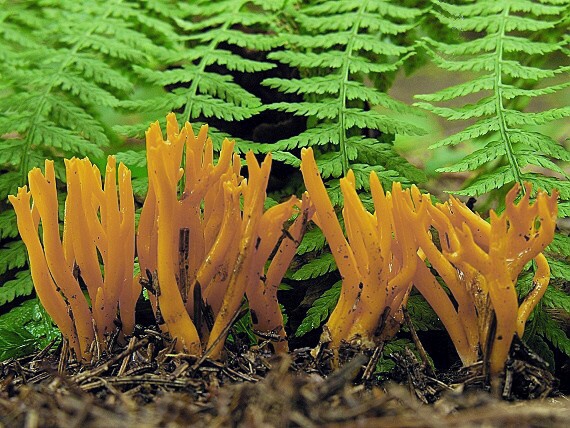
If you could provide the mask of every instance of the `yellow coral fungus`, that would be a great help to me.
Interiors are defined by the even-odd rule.
[[[494,376],[503,370],[514,334],[522,336],[527,318],[544,293],[549,280],[549,267],[541,252],[553,238],[556,216],[556,191],[551,196],[539,191],[535,203],[530,203],[531,188],[528,184],[525,193],[517,205],[515,201],[520,189],[517,185],[507,194],[505,210],[500,216],[491,210],[489,224],[453,196],[444,204],[432,205],[429,195],[421,195],[417,189],[413,189],[415,209],[412,205],[404,214],[412,227],[419,246],[432,266],[445,281],[457,303],[456,313],[448,297],[442,292],[431,272],[422,264],[417,272],[414,283],[439,315],[448,331],[465,365],[475,362],[480,351],[489,359],[489,372]],[[519,306],[515,285],[521,270],[533,258],[537,266],[534,281],[534,287]],[[440,248],[436,246],[431,237],[430,227],[438,231]],[[496,321],[494,335],[489,339],[494,314]],[[428,216],[420,216],[418,211],[427,212]]]
[[[251,281],[247,290],[247,295],[255,329],[264,332],[271,332],[279,338],[274,345],[277,352],[284,352],[288,350],[285,332],[283,326],[283,318],[277,298],[278,287],[290,264],[303,236],[307,223],[313,214],[314,208],[307,193],[305,193],[301,201],[299,214],[282,239],[277,251],[269,266],[265,275],[258,271],[260,278],[259,284]],[[275,232],[282,232],[275,226],[273,230],[274,236],[269,245],[265,243],[266,251],[259,255],[259,260],[266,260],[269,256],[267,250],[274,246]],[[272,238],[264,236],[265,240]],[[262,268],[261,264],[258,269]]]
[[[26,186],[19,188],[17,196],[8,196],[17,214],[17,223],[20,234],[27,248],[30,264],[31,275],[39,298],[43,306],[59,328],[63,335],[77,355],[87,355],[90,343],[93,337],[92,333],[88,336],[79,341],[75,324],[68,310],[67,302],[58,289],[50,273],[44,250],[38,235],[38,225],[39,219],[36,208],[30,209],[31,195]]]
[[[326,325],[333,349],[338,348],[343,341],[361,340],[365,346],[369,346],[392,335],[401,321],[401,308],[409,293],[417,261],[416,248],[409,228],[401,220],[397,212],[404,208],[404,192],[398,184],[394,186],[391,193],[385,194],[376,175],[371,173],[370,184],[376,211],[373,215],[366,211],[356,192],[354,175],[351,170],[341,181],[341,188],[344,198],[343,213],[348,241],[344,235],[317,169],[312,149],[303,149],[301,168],[307,190],[315,206],[316,213],[314,219],[325,235],[342,277],[342,286],[339,300]]]
[[[243,301],[244,295],[248,296],[253,313],[263,315],[258,327],[262,330],[280,330],[280,337],[284,339],[284,327],[275,296],[277,286],[284,272],[282,265],[294,254],[283,242],[284,254],[276,258],[275,267],[271,272],[271,284],[265,282],[265,265],[283,233],[284,225],[292,216],[299,201],[294,197],[265,211],[266,188],[271,166],[270,154],[260,165],[251,151],[246,156],[249,177],[245,180],[240,174],[240,157],[233,153],[234,142],[224,140],[218,161],[214,165],[213,146],[205,125],[196,136],[188,122],[180,131],[174,113],[167,116],[167,140],[163,139],[158,123],[153,124],[147,132],[147,157],[149,172],[149,191],[141,215],[138,234],[138,251],[141,270],[156,273],[154,306],[165,331],[178,339],[177,348],[198,355],[207,350],[209,357],[220,358],[228,330]],[[202,299],[214,316],[213,326],[202,325]],[[295,227],[293,231],[297,243],[303,230]],[[306,201],[300,208],[306,215],[309,209]],[[275,347],[283,351],[287,347],[280,343]],[[183,182],[183,192],[178,192],[179,184]],[[243,196],[243,209],[240,209],[240,196]],[[184,154],[184,168],[180,168]]]
[[[76,158],[66,161],[68,188],[65,211],[63,243],[59,233],[57,191],[53,162],[45,161],[45,176],[37,167],[29,173],[30,193],[25,187],[20,189],[17,196],[10,198],[18,217],[18,229],[28,249],[34,285],[41,302],[59,327],[79,358],[90,358],[90,348],[95,333],[101,342],[113,329],[119,305],[124,332],[131,333],[134,326],[134,303],[140,291],[140,286],[133,281],[134,237],[134,204],[129,171],[121,164],[119,168],[119,188],[116,183],[116,165],[113,157],[108,158],[105,185],[103,190],[99,170],[86,159],[80,160]],[[92,302],[91,311],[80,287],[78,278],[74,274],[75,266],[85,284]],[[43,230],[41,243],[37,234],[40,221]],[[99,254],[103,260],[104,278],[99,265]],[[30,195],[35,205],[30,209]]]
[[[464,266],[478,271],[480,275],[479,280],[483,293],[488,293],[496,320],[496,326],[489,355],[489,366],[491,374],[497,374],[503,370],[514,334],[522,336],[526,320],[546,290],[550,273],[545,259],[541,252],[553,239],[557,215],[557,192],[553,192],[550,196],[543,192],[539,192],[534,203],[530,202],[531,187],[527,183],[525,194],[518,203],[514,203],[520,189],[517,184],[506,197],[505,211],[499,215],[492,211],[490,225],[480,229],[483,244],[479,244],[471,229],[465,223],[461,228],[455,227],[459,245],[452,246],[442,245],[444,254],[461,270]],[[518,276],[525,265],[533,259],[536,261],[538,267],[535,273],[534,288],[526,297],[520,307],[515,287]],[[437,207],[447,215],[452,217],[454,210],[461,210],[464,216],[469,216],[468,211],[453,197],[448,204]]]
[[[530,202],[530,185],[519,202],[514,203],[520,189],[517,185],[507,194],[505,211],[500,215],[492,212],[489,224],[452,196],[445,204],[433,205],[429,195],[423,194],[415,187],[404,191],[399,183],[393,183],[392,192],[384,194],[375,173],[370,176],[370,187],[375,208],[374,214],[367,212],[357,194],[352,170],[340,182],[344,203],[343,215],[348,241],[345,237],[318,171],[311,148],[302,152],[301,168],[307,189],[315,205],[316,212],[314,220],[322,230],[334,256],[343,281],[339,300],[326,325],[334,349],[343,341],[361,340],[365,343],[378,341],[390,336],[398,326],[399,312],[413,283],[434,309],[448,331],[462,361],[467,365],[475,363],[481,351],[488,361],[490,374],[496,375],[503,370],[514,334],[522,336],[526,320],[546,289],[549,279],[549,266],[541,252],[553,238],[556,216],[556,191],[551,196],[539,191],[534,204]],[[519,306],[515,285],[522,268],[533,258],[536,264],[534,287]],[[437,271],[453,295],[453,302],[431,271]],[[393,325],[386,325],[386,312],[391,313]],[[493,331],[493,316],[497,323]],[[376,331],[381,325],[383,332]]]
[[[445,217],[441,212],[432,210],[432,202],[429,194],[421,194],[418,188],[413,186],[410,192],[412,197],[407,200],[407,209],[401,211],[401,216],[413,232],[415,240],[423,255],[437,271],[454,296],[457,305],[457,309],[423,261],[419,262],[414,277],[414,284],[434,309],[447,329],[463,363],[467,365],[473,364],[478,360],[479,344],[479,338],[476,309],[473,297],[465,285],[472,272],[466,270],[460,273],[453,264],[442,254],[432,237],[431,228],[438,230],[440,239],[447,241],[456,239],[455,235],[450,236],[445,233],[451,226],[450,220]]]

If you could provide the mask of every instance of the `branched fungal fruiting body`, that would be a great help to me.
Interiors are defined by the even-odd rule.
[[[348,241],[345,237],[316,166],[312,149],[304,149],[301,167],[307,189],[315,206],[314,220],[323,231],[343,279],[340,298],[326,325],[333,349],[338,348],[342,341],[360,340],[365,347],[388,338],[397,330],[402,319],[401,307],[405,302],[410,291],[417,262],[416,248],[409,228],[404,225],[397,213],[404,208],[404,193],[398,184],[394,185],[392,193],[384,194],[376,174],[371,174],[370,184],[376,211],[373,215],[366,211],[356,192],[354,176],[351,171],[341,181],[341,189],[345,200],[343,213]],[[388,323],[383,319],[388,307]],[[377,329],[384,322],[381,331]]]
[[[112,332],[119,308],[124,333],[130,334],[134,326],[134,307],[140,291],[140,285],[133,281],[134,237],[134,203],[129,170],[121,163],[118,169],[119,184],[117,189],[116,177],[117,169],[114,157],[108,157],[105,184],[103,189],[99,170],[86,159],[74,158],[66,161],[67,186],[68,194],[65,204],[65,212],[63,240],[59,233],[57,192],[53,162],[45,161],[45,175],[36,167],[29,174],[30,192],[25,186],[19,189],[17,196],[9,196],[18,217],[18,228],[28,250],[34,286],[42,304],[59,327],[78,357],[88,361],[90,357],[90,348],[95,336],[103,343]],[[90,310],[77,279],[73,273],[76,266],[87,289],[92,305]],[[42,240],[38,237],[38,227],[41,220]],[[99,264],[99,254],[103,262],[104,275]],[[31,197],[34,203],[30,209]]]
[[[417,188],[412,187],[413,203],[403,214],[414,231],[414,236],[424,258],[446,283],[456,303],[456,309],[433,274],[424,264],[419,265],[415,275],[414,284],[434,309],[448,331],[464,364],[472,364],[478,360],[480,351],[489,363],[489,372],[495,376],[503,370],[514,334],[522,337],[526,320],[546,290],[549,280],[549,268],[544,256],[540,253],[553,239],[557,210],[556,206],[557,192],[549,196],[543,192],[539,192],[534,203],[530,203],[531,188],[528,184],[525,192],[518,204],[514,202],[521,188],[516,184],[506,197],[505,211],[499,215],[491,211],[489,224],[452,195],[446,203],[433,205],[428,194],[421,194]],[[537,267],[534,278],[534,287],[519,306],[515,285],[521,270],[533,258]],[[433,242],[431,230],[438,231],[440,247]],[[492,327],[495,317],[496,321],[494,333]]]
[[[531,186],[526,183],[526,191],[519,202],[514,202],[521,188],[516,184],[506,197],[505,211],[499,215],[492,211],[490,224],[486,223],[477,229],[478,238],[466,222],[460,228],[456,221],[453,228],[446,231],[450,235],[455,234],[458,238],[450,240],[451,245],[442,245],[443,254],[460,270],[476,270],[477,280],[483,293],[488,294],[496,319],[496,326],[490,350],[484,349],[488,354],[490,373],[495,375],[503,370],[514,334],[522,337],[526,321],[532,310],[543,296],[549,281],[550,273],[546,260],[541,253],[553,239],[557,215],[557,191],[548,196],[545,192],[538,192],[535,203],[530,202]],[[533,259],[537,266],[533,282],[535,286],[519,306],[515,287],[517,279],[524,266]],[[449,218],[454,217],[457,210],[464,217],[476,216],[455,198],[451,197],[448,203],[436,206]],[[482,349],[487,338],[482,336],[480,342]]]
[[[384,194],[376,174],[371,174],[370,187],[375,209],[374,214],[367,212],[356,193],[354,177],[351,171],[339,182],[344,198],[343,216],[348,241],[345,237],[318,171],[311,149],[303,149],[301,167],[306,186],[315,206],[314,220],[322,230],[334,256],[343,281],[339,300],[326,325],[326,336],[334,350],[344,341],[359,339],[364,346],[370,346],[391,336],[399,326],[401,306],[406,304],[406,299],[412,284],[421,292],[440,318],[448,331],[463,363],[469,365],[478,362],[480,351],[489,365],[489,372],[495,377],[503,370],[514,334],[523,335],[526,320],[546,290],[550,271],[546,259],[541,253],[553,239],[557,212],[557,191],[550,196],[539,191],[534,203],[530,202],[531,186],[527,185],[526,191],[519,202],[514,202],[521,188],[517,185],[507,194],[505,211],[500,215],[492,211],[489,224],[453,196],[444,204],[433,205],[429,195],[420,193],[418,187],[403,190],[400,183],[394,183],[391,193]],[[533,282],[534,286],[519,306],[515,284],[525,264],[534,259],[537,266]],[[453,295],[454,303],[431,271],[436,270]],[[392,317],[392,326],[385,324],[384,315],[387,311]],[[439,235],[439,244],[435,243],[434,232]]]
[[[262,332],[279,332],[280,341],[274,345],[277,350],[286,351],[287,347],[282,315],[276,297],[277,288],[293,256],[311,212],[308,195],[301,201],[294,197],[265,211],[266,189],[271,167],[271,155],[267,156],[260,166],[252,152],[247,153],[248,180],[240,175],[240,157],[233,152],[234,142],[224,140],[218,161],[214,165],[213,146],[205,125],[195,137],[189,122],[180,131],[173,113],[167,116],[167,140],[163,139],[158,123],[152,124],[147,133],[147,153],[149,173],[149,191],[141,214],[138,233],[138,249],[141,271],[157,272],[160,293],[152,299],[156,312],[160,308],[165,330],[178,339],[177,348],[198,355],[205,352],[211,357],[220,359],[228,330],[246,295],[251,309],[256,315],[255,328]],[[284,224],[295,214],[295,206],[299,207],[301,220],[293,222],[289,234],[294,237],[295,246],[282,239],[276,255],[266,272],[265,264],[283,235]],[[195,289],[215,316],[211,332],[201,322],[202,313],[194,313],[194,308],[203,303],[194,301]],[[180,230],[188,230],[188,243],[187,260],[178,260]],[[177,192],[181,179],[184,185],[182,193]],[[240,199],[243,195],[243,208],[240,208]],[[185,154],[184,168],[180,167]]]

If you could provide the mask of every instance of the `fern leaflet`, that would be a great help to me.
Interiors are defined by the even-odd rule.
[[[16,297],[30,294],[32,290],[29,270],[24,270],[26,258],[22,242],[17,239],[15,219],[12,209],[6,204],[6,197],[26,182],[27,173],[31,168],[42,166],[45,159],[79,156],[89,156],[95,159],[103,159],[107,146],[117,137],[105,123],[103,113],[116,107],[133,89],[137,77],[132,72],[132,65],[149,66],[157,47],[150,39],[159,39],[168,47],[169,24],[155,25],[157,21],[141,3],[130,0],[116,0],[105,2],[46,0],[34,0],[25,2],[7,2],[0,9],[0,57],[3,61],[0,90],[0,212],[0,277],[5,283],[0,289],[1,298],[0,305],[9,302]],[[57,172],[58,177],[62,177],[63,162]]]
[[[277,46],[280,42],[275,36],[269,34],[275,20],[272,12],[278,9],[282,2],[274,1],[227,0],[218,2],[200,0],[187,5],[181,4],[175,18],[179,33],[177,48],[171,51],[163,51],[159,54],[162,70],[152,70],[136,67],[136,72],[149,84],[168,89],[158,97],[144,100],[134,100],[123,103],[124,107],[138,111],[151,111],[161,118],[171,111],[177,111],[181,123],[188,121],[199,127],[201,121],[208,119],[209,124],[226,121],[238,121],[252,117],[261,111],[263,105],[257,97],[240,86],[229,72],[253,73],[271,69],[275,65],[268,62],[247,57],[247,51],[264,51]],[[246,151],[251,148],[259,151],[258,147],[244,140],[234,138],[240,151]],[[231,137],[210,126],[210,134],[219,145],[224,137]],[[131,134],[141,134],[145,127],[137,126],[120,130]]]
[[[387,1],[361,1],[326,1],[304,7],[292,17],[298,24],[300,31],[286,35],[286,50],[270,52],[269,58],[299,69],[300,79],[269,78],[262,83],[281,92],[299,94],[305,98],[301,103],[281,102],[270,104],[269,108],[306,117],[309,125],[306,131],[295,137],[280,141],[273,145],[272,150],[287,150],[312,145],[323,146],[318,161],[323,178],[336,178],[347,172],[349,168],[370,172],[369,165],[380,165],[383,170],[394,169],[402,181],[421,181],[424,175],[402,159],[388,166],[382,154],[390,144],[390,138],[379,139],[365,138],[367,134],[380,132],[387,135],[400,134],[420,134],[424,131],[413,124],[398,117],[393,113],[412,113],[413,109],[382,92],[387,88],[372,87],[364,82],[363,76],[367,74],[374,82],[380,82],[380,76],[393,73],[413,52],[412,48],[399,45],[398,41],[410,28],[421,12],[416,9],[397,6]],[[399,157],[392,150],[390,156]]]
[[[446,172],[478,171],[476,178],[463,190],[456,193],[474,196],[489,192],[515,182],[531,181],[536,186],[549,190],[561,186],[555,178],[533,173],[532,168],[546,168],[565,180],[569,176],[558,163],[570,160],[567,150],[551,138],[531,128],[570,116],[570,107],[558,107],[535,113],[523,112],[522,108],[534,98],[559,92],[570,85],[570,81],[535,87],[539,81],[567,73],[570,68],[562,66],[553,69],[541,68],[543,57],[561,51],[566,43],[562,40],[538,40],[541,34],[560,34],[559,21],[568,11],[567,7],[556,1],[515,1],[483,1],[459,5],[436,0],[433,13],[441,23],[452,29],[479,34],[473,40],[452,44],[426,39],[426,48],[433,60],[440,68],[450,71],[477,71],[481,75],[474,80],[447,88],[433,94],[416,95],[421,101],[417,105],[449,120],[478,120],[475,124],[433,145],[432,148],[475,140],[479,148],[455,164],[440,170]],[[454,100],[457,105],[459,98],[476,93],[480,98],[477,103],[451,107],[434,104]]]

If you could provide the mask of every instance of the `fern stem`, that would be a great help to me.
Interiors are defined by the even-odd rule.
[[[341,76],[339,96],[340,103],[339,116],[339,146],[341,158],[343,175],[346,175],[350,166],[346,144],[347,139],[346,136],[345,121],[346,107],[346,98],[347,84],[350,76],[350,59],[352,55],[354,44],[354,40],[359,30],[360,19],[357,19],[355,24],[352,29],[351,34],[346,47],[343,64],[341,70]],[[358,17],[361,17],[368,4],[368,0],[366,0],[361,2],[358,10],[356,13]]]
[[[25,183],[29,168],[29,155],[34,134],[37,130],[37,125],[42,119],[42,113],[46,105],[47,98],[56,85],[56,79],[63,73],[65,69],[71,65],[76,55],[84,46],[86,39],[94,33],[98,27],[98,23],[94,23],[83,35],[81,39],[77,41],[69,51],[67,59],[61,63],[57,71],[53,73],[51,81],[47,85],[43,93],[31,118],[30,125],[22,152],[22,158],[20,162],[20,179],[21,183]],[[104,18],[109,17],[115,9],[116,5],[122,3],[122,0],[118,0],[111,3],[108,8],[102,16]]]
[[[507,159],[513,174],[514,180],[520,184],[523,194],[525,188],[523,184],[519,166],[516,158],[514,154],[508,126],[506,122],[504,114],[503,95],[502,91],[503,87],[502,80],[503,48],[503,40],[505,36],[507,17],[509,16],[510,6],[506,6],[501,16],[501,23],[497,35],[498,39],[495,60],[495,80],[494,91],[496,107],[496,113],[499,120],[500,133],[505,145],[505,150]]]

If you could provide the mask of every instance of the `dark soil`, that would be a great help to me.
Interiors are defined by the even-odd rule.
[[[54,349],[48,348],[34,355],[0,364],[0,427],[98,427],[131,426],[144,427],[167,426],[227,426],[268,427],[359,426],[531,426],[564,427],[570,423],[570,400],[556,392],[556,380],[538,359],[521,344],[514,345],[501,398],[489,393],[480,365],[444,373],[435,373],[417,360],[413,353],[406,351],[393,356],[398,368],[389,379],[380,380],[373,371],[379,349],[362,352],[347,345],[339,354],[346,361],[338,370],[331,367],[331,353],[324,348],[314,359],[310,348],[301,348],[282,356],[271,355],[266,343],[251,349],[236,342],[227,346],[227,360],[223,363],[175,352],[173,343],[153,329],[145,329],[122,345],[111,339],[111,351],[98,350],[97,362],[91,365],[82,365],[69,359],[65,346]]]

